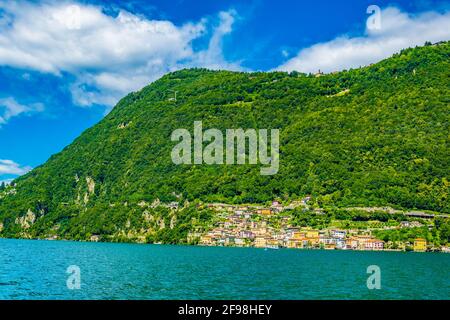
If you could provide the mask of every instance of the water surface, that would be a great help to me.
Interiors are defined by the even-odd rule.
[[[0,239],[0,299],[450,299],[450,254],[428,253],[333,251],[284,249],[267,251],[263,249],[125,244],[19,240]],[[378,265],[381,270],[381,290],[369,290],[366,283],[368,276],[367,267],[371,265]],[[66,271],[70,265],[77,265],[81,271],[81,288],[77,290],[68,290],[66,283],[69,276]]]

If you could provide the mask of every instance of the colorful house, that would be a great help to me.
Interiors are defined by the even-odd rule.
[[[366,245],[372,238],[371,236],[365,235],[359,235],[354,238],[356,239],[358,244],[358,248],[356,249],[363,250],[367,250],[367,247],[369,247],[372,245],[366,246]]]
[[[288,248],[297,248],[298,246],[298,242],[295,240],[289,240],[285,241],[285,246]]]
[[[417,238],[416,240],[415,238],[413,249],[418,252],[422,252],[426,251],[427,247],[427,243],[426,239],[422,238]]]
[[[344,239],[346,235],[346,231],[342,230],[331,230],[330,234],[331,236],[331,237],[335,238]]]
[[[315,230],[308,230],[307,229],[305,237],[306,236],[308,238],[317,238],[318,240],[319,236],[319,231]]]
[[[272,211],[269,209],[260,209],[258,212],[263,215],[271,215]]]
[[[258,248],[262,248],[267,246],[267,242],[266,238],[262,237],[256,237],[254,242],[254,246]]]
[[[203,235],[200,240],[200,244],[207,245],[211,245],[213,243],[212,238],[212,236],[210,235]]]
[[[277,212],[281,212],[283,211],[283,207],[282,204],[281,204],[277,201],[273,201],[271,207],[272,211]]]
[[[253,233],[253,232],[246,230],[242,230],[244,231],[240,231],[239,235],[241,238],[248,239],[252,239],[256,236]]]
[[[349,249],[355,250],[358,249],[358,239],[353,237],[346,239],[346,248]]]
[[[368,239],[365,244],[365,249],[368,250],[383,250],[384,246],[384,242],[382,240],[374,239]]]
[[[335,244],[336,244],[336,239],[333,238],[328,236],[321,236],[319,239],[319,243],[326,245]]]
[[[276,239],[270,238],[272,239],[267,239],[266,242],[267,246],[277,246],[279,245],[279,241]]]
[[[311,237],[307,238],[308,242],[309,245],[313,247],[318,247],[319,245],[320,240],[318,236],[316,237]]]
[[[304,238],[305,238],[305,232],[294,231],[293,233],[292,231],[292,235],[291,239],[294,240],[300,240]]]

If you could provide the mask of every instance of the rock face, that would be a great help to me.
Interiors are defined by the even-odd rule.
[[[248,73],[194,69],[170,73],[146,87],[123,98],[103,120],[83,133],[72,143],[42,165],[14,181],[14,185],[2,192],[0,202],[0,222],[4,224],[0,236],[18,236],[25,229],[32,236],[47,236],[55,225],[59,224],[58,234],[73,238],[89,239],[92,235],[117,234],[129,223],[131,230],[164,230],[174,236],[179,225],[185,225],[181,232],[185,232],[192,220],[179,214],[187,204],[199,201],[210,203],[267,203],[276,198],[298,200],[308,195],[320,206],[359,207],[385,207],[450,212],[448,166],[449,160],[448,145],[449,119],[448,107],[450,67],[450,42],[438,45],[409,49],[369,67],[316,77],[294,72]],[[229,129],[279,130],[280,156],[278,173],[274,176],[260,175],[261,163],[232,165],[198,163],[176,165],[170,155],[179,141],[171,141],[172,133],[178,129],[185,129],[193,136],[193,123],[202,120],[203,130],[216,129],[223,134]],[[168,101],[173,91],[178,92],[176,101]]]
[[[95,182],[90,176],[86,177],[87,189],[87,191],[84,196],[84,204],[86,205],[89,201],[89,197],[94,194],[95,190]]]
[[[20,225],[22,229],[28,229],[33,225],[36,220],[36,214],[29,209],[25,215],[21,217],[16,218],[15,223]]]
[[[86,177],[86,181],[88,189],[89,194],[92,195],[95,191],[95,184],[94,180],[90,177]]]

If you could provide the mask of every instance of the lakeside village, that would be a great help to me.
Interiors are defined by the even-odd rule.
[[[290,225],[290,215],[286,212],[302,205],[306,211],[308,198],[295,202],[285,207],[275,200],[269,208],[254,206],[232,205],[219,203],[206,205],[217,213],[217,220],[213,229],[205,233],[197,232],[188,233],[188,242],[196,242],[200,245],[207,246],[218,246],[251,247],[271,249],[285,248],[343,250],[411,251],[422,252],[436,250],[423,238],[416,238],[413,243],[408,242],[399,244],[393,248],[392,244],[386,243],[372,235],[372,229],[350,229],[344,230],[330,227],[326,229],[318,230],[306,227],[295,227]],[[401,221],[399,226],[385,226],[381,229],[413,228],[423,226],[419,221]],[[433,219],[434,215],[416,211],[406,213],[407,216],[426,219]],[[372,212],[379,210],[384,210],[390,213],[400,212],[391,208],[353,208]],[[441,247],[439,251],[450,252],[450,247]],[[314,209],[315,214],[323,214],[322,209]],[[447,214],[441,216],[448,218]],[[276,224],[272,223],[276,219]]]

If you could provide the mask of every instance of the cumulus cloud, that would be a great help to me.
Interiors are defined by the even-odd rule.
[[[27,166],[22,167],[22,166],[11,160],[4,160],[0,159],[0,175],[8,174],[13,175],[22,175],[26,173],[32,169],[31,167]]]
[[[441,13],[435,12],[426,12],[414,15],[403,12],[394,7],[389,7],[381,11],[380,28],[366,28],[364,36],[356,37],[341,36],[331,41],[317,44],[301,50],[296,57],[289,60],[276,69],[286,71],[316,72],[319,70],[329,72],[369,65],[388,57],[404,48],[422,45],[427,41],[434,42],[450,40],[450,12]]]
[[[44,106],[40,103],[36,103],[28,105],[21,104],[16,101],[13,97],[9,97],[5,98],[0,98],[0,127],[8,122],[11,118],[16,117],[20,115],[30,114],[36,112],[40,112],[44,110]]]
[[[29,69],[60,76],[67,73],[75,76],[75,80],[70,86],[74,102],[80,105],[87,106],[94,104],[114,105],[120,97],[131,91],[137,90],[167,72],[190,66],[212,66],[211,61],[215,58],[221,58],[221,38],[230,32],[234,19],[234,12],[221,12],[219,16],[220,22],[212,34],[209,49],[195,53],[192,45],[193,41],[206,35],[206,19],[178,26],[169,21],[149,20],[121,9],[116,16],[107,15],[101,7],[73,2],[60,2],[52,1],[41,4],[20,1],[14,2],[0,0],[0,65]],[[218,68],[228,66],[222,58],[214,66]],[[205,60],[201,63],[202,56]]]

